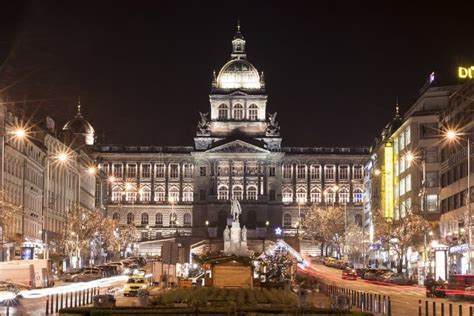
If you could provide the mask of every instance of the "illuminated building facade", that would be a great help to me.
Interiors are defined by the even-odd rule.
[[[474,137],[474,81],[469,80],[449,98],[449,105],[440,124],[444,131],[451,128],[459,133],[459,137],[453,141],[445,139],[441,142],[439,154],[440,162],[440,182],[441,187],[440,194],[441,215],[440,224],[441,237],[449,245],[450,263],[449,269],[450,273],[473,273],[468,271],[468,260],[469,228],[474,223],[469,221],[469,212],[471,217],[474,211],[473,166],[473,151],[472,141]],[[470,140],[470,170],[468,172],[467,145]],[[471,271],[474,266],[471,261]],[[471,237],[471,250],[472,248],[472,235]],[[467,189],[470,184],[470,190]]]
[[[131,223],[138,227],[143,239],[153,239],[175,235],[207,236],[220,238],[226,225],[230,210],[230,198],[241,200],[243,211],[241,222],[247,227],[249,238],[260,238],[273,235],[276,231],[286,235],[296,235],[305,212],[312,206],[345,205],[348,222],[362,223],[362,208],[364,165],[368,152],[368,148],[283,147],[276,115],[267,111],[267,97],[263,72],[259,72],[247,59],[245,47],[246,42],[239,28],[232,42],[232,53],[230,59],[213,78],[210,99],[210,114],[201,114],[193,146],[169,147],[96,145],[96,156],[103,171],[109,175],[108,215],[124,224]]]

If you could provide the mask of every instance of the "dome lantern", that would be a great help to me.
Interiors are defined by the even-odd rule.
[[[81,112],[81,104],[79,99],[77,107],[77,112],[74,118],[66,123],[63,128],[63,131],[68,132],[75,136],[79,136],[84,138],[83,140],[84,144],[89,145],[94,145],[95,131],[91,124],[84,118]]]

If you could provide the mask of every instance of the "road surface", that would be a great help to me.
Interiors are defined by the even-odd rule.
[[[330,284],[332,284],[349,289],[388,296],[390,296],[392,304],[392,315],[397,316],[397,315],[404,316],[418,315],[418,310],[419,300],[422,300],[423,315],[425,315],[424,304],[427,299],[429,302],[430,310],[429,315],[432,316],[432,302],[436,302],[437,315],[441,315],[440,308],[443,302],[445,306],[445,315],[449,315],[448,310],[450,302],[453,306],[453,316],[458,316],[459,305],[462,305],[463,312],[462,315],[469,315],[469,307],[474,306],[474,302],[458,301],[454,302],[447,299],[437,298],[426,298],[426,291],[424,287],[412,286],[382,285],[362,279],[354,280],[342,280],[341,276],[342,270],[332,268],[316,263],[312,263],[308,269],[308,273],[317,275],[325,280]]]

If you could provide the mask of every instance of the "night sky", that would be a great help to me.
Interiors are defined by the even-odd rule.
[[[284,146],[349,146],[370,145],[386,123],[393,117],[395,102],[398,97],[402,111],[407,109],[417,97],[430,72],[435,71],[443,82],[455,83],[456,66],[461,65],[474,65],[474,6],[471,1],[459,2],[433,1],[417,4],[398,2],[389,8],[384,1],[373,2],[285,1],[280,5],[275,1],[110,1],[56,1],[10,2],[2,4],[0,23],[0,96],[32,111],[40,118],[46,113],[54,117],[59,126],[73,115],[80,95],[84,114],[106,143],[153,145],[192,145],[200,112],[209,112],[208,98],[213,70],[217,71],[230,58],[231,42],[239,18],[245,39],[248,59],[260,71],[264,70],[268,96],[268,112],[277,111]]]

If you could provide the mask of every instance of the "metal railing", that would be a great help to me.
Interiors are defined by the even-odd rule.
[[[46,301],[45,314],[48,315],[58,313],[61,309],[69,307],[79,307],[85,305],[92,304],[94,296],[98,295],[100,290],[97,286],[94,288],[89,288],[77,291],[72,292],[58,293],[47,296]]]

